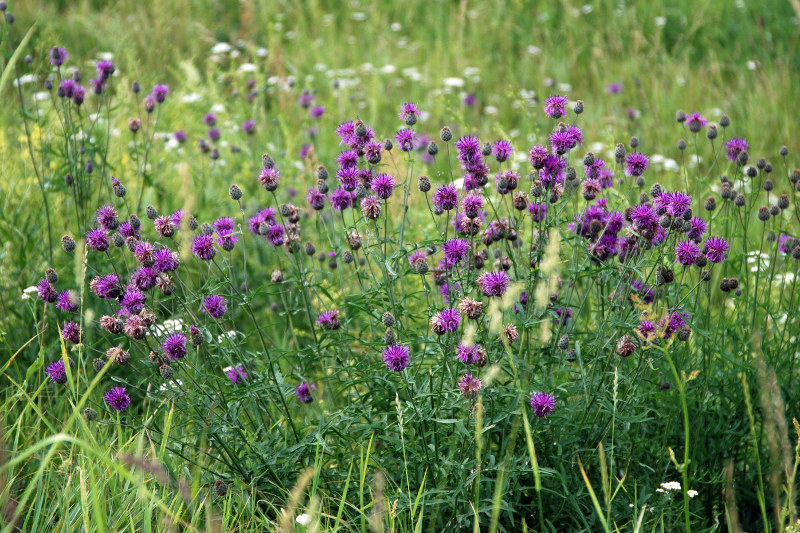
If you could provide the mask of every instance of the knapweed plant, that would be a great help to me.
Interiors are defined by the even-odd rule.
[[[430,132],[413,102],[400,105],[396,129],[377,132],[354,112],[335,128],[336,140],[315,128],[297,166],[280,150],[259,147],[254,119],[240,121],[247,148],[234,150],[253,165],[233,179],[219,162],[221,132],[214,112],[203,116],[208,139],[168,154],[156,143],[160,109],[173,104],[166,85],[119,87],[112,61],[100,60],[89,84],[66,69],[69,52],[54,46],[43,94],[18,90],[31,160],[46,199],[49,174],[64,176],[58,207],[48,212],[53,266],[31,281],[40,300],[28,299],[40,346],[30,362],[50,403],[67,402],[84,416],[80,426],[106,431],[109,458],[152,475],[155,484],[181,487],[178,520],[207,498],[221,508],[255,500],[257,511],[283,527],[411,531],[511,531],[712,530],[715,523],[778,530],[796,519],[794,481],[798,461],[783,402],[794,408],[795,379],[779,383],[773,368],[795,373],[798,326],[795,279],[800,258],[798,198],[799,175],[785,147],[760,160],[726,115],[713,125],[698,113],[677,113],[677,174],[658,169],[636,137],[594,153],[584,137],[583,102],[552,94],[531,123],[532,145],[523,145],[455,123]],[[117,174],[108,160],[116,98],[135,101],[123,150],[129,172]],[[326,112],[304,91],[299,106],[315,121]],[[228,193],[199,197],[190,191],[199,159],[203,188]],[[35,489],[15,487],[19,520]],[[136,434],[145,440],[136,458],[120,452]],[[188,136],[180,130],[165,143],[182,147]],[[49,113],[29,112],[48,101]]]

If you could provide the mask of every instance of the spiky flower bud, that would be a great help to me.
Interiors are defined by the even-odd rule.
[[[314,244],[309,241],[308,240],[305,244],[304,250],[307,255],[312,256],[316,253],[316,250]]]
[[[579,115],[583,113],[584,109],[584,105],[583,101],[579,100],[577,100],[573,106],[573,110],[576,115]]]
[[[715,140],[718,136],[718,131],[715,125],[714,126],[713,124],[708,126],[706,133],[706,137],[710,140]]]
[[[773,190],[774,188],[774,184],[771,179],[766,179],[763,185],[763,189],[768,192]]]
[[[758,215],[758,219],[763,222],[765,222],[769,220],[770,216],[769,208],[765,206],[763,206],[759,208]]]
[[[262,155],[262,167],[265,169],[271,169],[275,167],[275,163],[273,159],[270,155],[266,153]]]
[[[243,196],[243,192],[239,186],[235,184],[231,184],[229,191],[230,198],[235,201],[239,201],[242,197]]]
[[[734,203],[737,207],[743,207],[746,203],[746,199],[744,195],[745,194],[740,193],[735,196]]]
[[[779,197],[778,202],[777,204],[780,209],[785,209],[789,207],[790,202],[787,195],[782,193]]]
[[[687,148],[687,144],[685,140],[683,139],[679,139],[677,143],[677,148],[681,151],[685,150]]]
[[[678,110],[676,113],[675,118],[678,123],[684,123],[686,120],[686,116],[683,110]]]
[[[145,210],[146,217],[151,220],[156,220],[154,219],[158,218],[158,213],[155,207],[151,205],[148,205]]]
[[[368,130],[365,124],[362,120],[358,119],[354,125],[354,132],[358,137],[362,137],[367,136]]]
[[[618,143],[616,146],[614,154],[615,154],[615,159],[618,164],[623,162],[625,160],[626,152],[625,146],[621,143]]]
[[[52,268],[47,268],[45,272],[45,276],[46,280],[52,284],[58,283],[57,282],[59,278],[57,272]]]
[[[711,212],[715,210],[716,208],[716,201],[714,197],[710,196],[706,198],[704,205],[704,209],[707,211]]]
[[[719,120],[719,124],[722,128],[726,128],[730,126],[730,119],[727,114],[723,114],[720,118]]]
[[[784,145],[785,146],[781,146],[779,153],[782,157],[786,157],[787,156],[789,152],[788,147]]]
[[[428,145],[427,150],[428,154],[432,156],[436,156],[438,154],[439,150],[438,146],[435,142],[431,141]]]
[[[328,181],[321,180],[321,179],[317,181],[317,186],[316,184],[317,189],[320,193],[325,194],[329,191],[329,186],[327,182]]]
[[[711,273],[707,270],[702,270],[700,276],[701,281],[706,282],[710,281],[711,279]]]
[[[92,362],[93,368],[96,372],[100,372],[105,367],[106,361],[100,358],[94,358]]]
[[[585,155],[583,160],[584,166],[588,167],[594,164],[595,160],[595,154],[592,152],[587,152]],[[622,146],[623,154],[623,158],[624,156],[624,146],[620,145],[617,145],[617,149],[621,146]]]
[[[662,193],[662,188],[659,183],[654,183],[650,188],[650,196],[654,198],[659,197]]]
[[[629,145],[632,149],[636,149],[639,145],[639,140],[636,136],[632,136],[629,141]]]
[[[396,341],[396,337],[392,328],[391,327],[387,327],[384,333],[384,342],[388,345],[394,344]]]
[[[93,421],[97,419],[98,415],[97,411],[89,407],[88,407],[84,409],[83,413],[87,421]]]
[[[418,187],[421,192],[426,193],[431,190],[431,183],[428,177],[424,175],[419,178],[418,185]]]
[[[391,151],[393,147],[393,144],[391,140],[392,139],[385,139],[383,143],[384,150],[389,151]]]
[[[446,143],[450,141],[452,139],[453,135],[451,129],[446,126],[441,129],[440,133],[440,137],[442,141]]]
[[[225,482],[221,480],[216,480],[214,484],[214,491],[217,496],[222,497],[226,497],[228,490],[228,488]]]
[[[320,165],[317,169],[317,179],[322,180],[327,180],[329,176],[329,174],[327,169],[324,165]]]
[[[778,216],[780,213],[780,208],[776,205],[772,205],[770,208],[770,214],[773,216]]]
[[[170,365],[164,364],[159,367],[159,372],[162,378],[166,381],[170,381],[174,375],[174,371]]]
[[[690,338],[691,332],[691,328],[687,326],[685,326],[678,330],[677,336],[678,340],[682,342],[686,342]]]
[[[745,151],[743,151],[738,154],[737,159],[737,164],[741,166],[743,166],[747,163],[749,159],[749,154]]]
[[[559,340],[557,344],[558,349],[563,350],[561,351],[566,350],[568,349],[570,345],[570,341],[568,335],[563,335]]]
[[[61,240],[63,249],[67,252],[70,253],[74,252],[76,245],[75,241],[68,235],[64,235]]]

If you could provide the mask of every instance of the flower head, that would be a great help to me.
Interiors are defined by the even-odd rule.
[[[410,152],[414,149],[416,134],[413,130],[406,128],[399,129],[395,137],[399,149],[405,152]]]
[[[443,246],[444,260],[445,268],[450,269],[454,267],[464,259],[469,251],[470,247],[469,241],[466,239],[458,238],[446,241]]]
[[[372,179],[371,185],[371,189],[380,199],[388,199],[392,194],[393,190],[397,184],[394,178],[388,174],[381,173],[377,175]]]
[[[105,230],[101,228],[93,228],[86,233],[87,246],[94,251],[101,252],[106,252],[109,248],[109,239]]]
[[[164,84],[157,84],[152,88],[151,94],[157,103],[163,103],[166,99],[169,93],[169,87]]]
[[[166,337],[162,342],[161,346],[165,354],[172,360],[184,358],[187,354],[187,340],[186,336],[180,333],[176,333]]]
[[[483,385],[480,379],[472,376],[471,374],[465,374],[458,383],[459,388],[463,396],[467,398],[473,398],[483,389]]]
[[[410,357],[410,347],[400,344],[393,344],[384,348],[382,357],[384,362],[388,369],[394,372],[402,372],[408,365]]]
[[[209,295],[204,299],[203,304],[202,312],[214,318],[219,318],[224,315],[227,310],[226,301],[224,297],[217,295]]]
[[[684,266],[692,266],[700,256],[700,250],[694,242],[690,240],[685,240],[677,244],[675,248],[676,256],[676,262],[677,262]]]
[[[79,325],[73,321],[68,321],[63,324],[61,331],[62,338],[66,341],[72,342],[73,344],[77,344],[82,343],[83,333]]]
[[[403,103],[398,117],[406,122],[406,124],[412,125],[416,122],[420,115],[420,113],[415,103]]]
[[[565,106],[567,102],[567,98],[559,95],[549,96],[545,101],[545,112],[551,119],[558,119],[565,115]]]
[[[212,235],[206,234],[198,234],[193,238],[192,245],[192,253],[202,260],[209,261],[213,259],[216,254],[216,250],[214,247],[214,239]]]
[[[726,155],[727,159],[731,161],[736,161],[740,153],[745,152],[749,149],[749,145],[746,138],[732,138],[726,142],[726,148],[727,152]]]
[[[319,315],[316,322],[322,329],[327,330],[335,330],[340,328],[339,314],[340,314],[339,310],[331,310],[323,312]]]
[[[306,382],[302,382],[301,384],[297,385],[295,391],[295,395],[301,403],[311,403],[313,399],[310,392],[316,388],[315,384],[310,384]]]
[[[725,255],[729,248],[728,242],[723,238],[717,236],[713,236],[706,240],[705,245],[705,254],[708,260],[713,263],[719,263],[725,259]]]
[[[436,189],[433,196],[433,200],[434,206],[444,211],[449,211],[455,209],[458,205],[458,192],[455,186],[451,184],[446,184]]]
[[[116,298],[121,292],[121,288],[117,274],[108,274],[93,278],[90,283],[90,289],[99,297],[103,299],[109,299]]]
[[[504,162],[511,156],[513,152],[513,148],[508,140],[497,140],[493,145],[492,152],[498,162]]]
[[[244,369],[243,365],[238,365],[234,367],[227,367],[224,371],[227,378],[234,384],[238,384],[242,382],[248,378],[248,376]]]
[[[330,194],[330,201],[332,206],[338,211],[342,211],[348,208],[352,205],[352,194],[343,187],[339,187]]]
[[[626,159],[626,169],[625,171],[628,176],[637,177],[642,175],[648,166],[649,158],[643,154],[635,152],[628,155]]]
[[[59,296],[57,292],[46,278],[43,278],[37,286],[37,291],[39,298],[45,302],[50,303],[54,303],[58,300]]]
[[[456,308],[446,308],[435,314],[431,319],[431,327],[434,333],[438,335],[442,335],[446,333],[455,331],[460,326],[460,316]]]
[[[116,386],[106,392],[104,396],[104,400],[108,406],[117,411],[123,411],[130,405],[130,398],[126,392],[126,388],[121,386]]]
[[[555,409],[556,403],[555,397],[545,392],[533,392],[530,397],[529,402],[532,409],[535,415],[540,418],[544,418],[548,415]]]
[[[463,342],[460,342],[456,350],[456,354],[459,360],[460,360],[466,364],[474,364],[482,367],[486,361],[486,351],[478,344],[473,344],[469,345]]]
[[[507,274],[503,270],[496,272],[486,272],[482,274],[477,278],[477,282],[482,292],[487,296],[502,296],[508,287],[510,280]]]
[[[67,382],[67,377],[65,365],[63,360],[59,359],[49,364],[46,368],[46,373],[53,383],[59,384],[63,384]]]
[[[58,67],[62,65],[69,57],[69,55],[64,47],[57,46],[50,49],[48,53],[51,65]]]

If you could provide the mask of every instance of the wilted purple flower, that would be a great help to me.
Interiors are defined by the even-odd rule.
[[[555,397],[547,393],[541,392],[533,392],[529,400],[530,405],[535,415],[540,418],[543,418],[550,414],[555,409],[556,403]]]
[[[348,208],[352,205],[352,196],[350,192],[341,187],[340,186],[330,194],[330,201],[332,206],[337,210],[342,211]]]
[[[214,318],[219,318],[227,312],[226,301],[224,297],[217,295],[210,295],[204,299],[202,312]]]
[[[192,253],[202,260],[209,261],[213,259],[216,254],[216,250],[214,247],[214,239],[212,235],[206,234],[198,234],[193,238],[192,245]]]
[[[244,369],[243,365],[236,365],[238,366],[228,368],[224,371],[226,376],[233,384],[238,384],[242,382],[248,378],[248,376]]]
[[[482,274],[477,278],[477,282],[483,294],[490,297],[493,296],[502,296],[508,287],[510,280],[507,274],[503,270],[496,272],[486,272]]]
[[[732,138],[726,142],[726,148],[727,152],[726,155],[727,159],[731,161],[736,161],[740,153],[745,152],[749,149],[749,144],[745,138]]]
[[[162,341],[161,347],[165,354],[172,360],[184,358],[187,354],[187,339],[182,333],[175,333],[168,336]]]
[[[108,406],[117,411],[123,411],[130,405],[130,398],[126,392],[126,388],[122,386],[116,386],[109,390],[104,395],[104,400]]]
[[[686,240],[678,243],[675,248],[676,256],[676,262],[677,262],[684,266],[692,266],[700,256],[700,250],[694,242],[690,240]]]
[[[99,252],[106,252],[109,248],[109,239],[105,230],[101,228],[93,228],[86,233],[87,246],[93,250]]]
[[[63,384],[67,382],[67,377],[65,365],[63,360],[59,359],[49,364],[46,368],[46,373],[53,383],[59,384]]]
[[[316,385],[304,382],[296,386],[295,395],[301,403],[310,403],[314,400],[311,395],[311,390],[316,389]]]
[[[451,184],[447,184],[437,188],[433,195],[433,202],[434,206],[444,211],[449,211],[455,209],[458,205],[458,192],[455,186]]]
[[[316,322],[322,329],[327,330],[335,330],[340,328],[339,314],[339,310],[329,310],[331,311],[326,311],[320,314]]]
[[[160,103],[164,102],[169,93],[169,86],[162,84],[157,84],[152,88],[151,94],[156,102]]]
[[[324,115],[325,111],[325,108],[321,106],[315,106],[310,109],[310,116],[315,120],[320,118]]]
[[[414,145],[416,134],[413,130],[407,128],[403,128],[399,130],[395,136],[395,139],[400,150],[405,152],[409,152],[414,149]]]
[[[465,374],[458,383],[459,388],[463,396],[467,398],[474,398],[479,393],[483,386],[482,381],[478,378],[474,377],[470,374]]]
[[[393,344],[384,348],[383,353],[383,360],[388,369],[394,372],[402,372],[408,365],[410,357],[410,347],[400,344]]]
[[[649,158],[643,154],[636,152],[628,155],[626,159],[626,173],[628,176],[637,177],[642,175],[648,166]]]
[[[446,308],[435,314],[431,319],[431,325],[433,332],[439,335],[455,331],[460,326],[460,316],[456,308]]]
[[[57,46],[50,49],[48,53],[51,65],[58,67],[60,66],[68,59],[69,55],[64,47]]]
[[[513,152],[513,148],[508,140],[496,140],[492,148],[492,152],[495,156],[498,162],[503,162],[507,160],[511,156]]]
[[[725,259],[725,255],[729,248],[728,242],[723,238],[717,236],[713,236],[706,240],[705,245],[705,254],[708,260],[713,263],[719,263]]]
[[[456,354],[459,360],[460,360],[466,364],[480,364],[485,363],[485,352],[479,344],[475,344],[469,345],[463,342],[460,342],[456,350]]]
[[[380,198],[385,200],[391,197],[393,190],[397,184],[394,178],[388,174],[381,173],[377,175],[372,179],[371,186],[371,190]]]
[[[82,340],[83,335],[81,329],[79,325],[73,321],[68,321],[63,324],[61,331],[61,335],[64,340],[71,342],[75,344],[79,344]]]
[[[545,112],[551,119],[557,119],[565,115],[565,111],[564,107],[567,102],[567,98],[563,96],[555,95],[545,99]]]
[[[57,308],[65,312],[73,312],[77,311],[80,300],[78,295],[75,291],[69,290],[63,290],[58,296],[56,304]]]

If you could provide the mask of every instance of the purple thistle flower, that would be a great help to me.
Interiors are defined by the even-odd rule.
[[[139,313],[143,308],[146,301],[146,297],[142,291],[138,289],[135,285],[129,284],[126,288],[123,296],[120,302],[120,306],[124,309],[133,314]]]
[[[320,118],[324,115],[325,112],[325,108],[321,106],[315,106],[310,109],[310,115],[312,119],[316,120]]]
[[[654,231],[659,219],[657,213],[653,207],[648,204],[642,204],[634,207],[631,211],[630,216],[636,229],[641,232],[650,231]]]
[[[663,203],[664,207],[666,207],[666,213],[675,217],[682,217],[685,211],[691,208],[692,201],[692,197],[685,193],[678,191],[674,192],[667,192],[654,199],[654,205]]]
[[[654,302],[655,294],[654,288],[645,286],[643,282],[637,280],[633,280],[631,284],[632,291],[640,293],[640,298],[647,304]]]
[[[253,120],[247,120],[242,123],[241,127],[242,131],[248,135],[252,135],[255,133],[256,129],[256,122]]]
[[[398,116],[407,123],[412,116],[412,124],[416,122],[420,115],[420,113],[415,103],[403,103],[400,112]]]
[[[116,386],[106,392],[104,396],[104,400],[108,406],[117,411],[123,411],[130,405],[130,398],[126,392],[126,388],[121,386]]]
[[[217,295],[210,295],[204,299],[202,312],[214,318],[219,318],[223,316],[227,310],[226,304],[226,300],[224,297]]]
[[[170,272],[176,270],[179,264],[179,258],[174,252],[167,248],[160,248],[153,253],[153,269],[159,272]]]
[[[455,209],[458,205],[458,192],[455,186],[451,184],[447,184],[437,188],[433,195],[433,203],[435,207],[444,211],[449,211]]]
[[[285,227],[281,224],[271,224],[269,228],[266,238],[275,246],[281,246],[285,241]]]
[[[217,233],[221,235],[231,234],[234,230],[235,224],[234,220],[228,217],[221,217],[213,222],[213,226]]]
[[[358,153],[354,150],[350,149],[342,152],[337,156],[337,162],[342,169],[349,168],[356,168],[358,165]]]
[[[395,136],[395,139],[400,150],[406,152],[411,152],[414,148],[416,133],[412,130],[407,128],[403,128],[399,130]]]
[[[388,174],[381,173],[375,176],[372,180],[371,185],[371,189],[375,194],[378,197],[385,200],[391,197],[393,190],[397,184],[394,178]]]
[[[130,283],[137,287],[140,291],[145,291],[150,289],[156,285],[158,277],[158,275],[154,269],[147,267],[139,267],[132,275],[130,279]]]
[[[93,278],[90,284],[90,289],[99,297],[103,299],[109,299],[116,298],[121,292],[119,280],[116,274],[108,274]]]
[[[626,159],[626,175],[634,177],[641,176],[648,167],[649,158],[643,154],[636,152],[628,155]]]
[[[233,384],[238,384],[242,382],[248,378],[248,376],[244,369],[243,365],[236,365],[238,366],[228,368],[224,371],[226,376]]]
[[[503,162],[507,160],[511,156],[513,152],[513,148],[508,140],[496,140],[492,148],[492,152],[498,162]]]
[[[304,109],[309,108],[314,99],[314,95],[307,90],[304,90],[301,94],[298,99],[298,104]]]
[[[173,135],[176,141],[180,143],[185,143],[188,138],[186,134],[183,130],[176,130]]]
[[[607,86],[606,91],[609,94],[618,94],[622,92],[623,86],[621,83],[617,82],[612,82]]]
[[[75,291],[69,290],[63,290],[58,296],[56,306],[59,310],[66,312],[73,312],[77,311],[80,300],[78,295]]]
[[[50,303],[55,303],[59,297],[58,293],[56,291],[47,279],[43,278],[37,286],[37,290],[39,298],[45,302]]]
[[[352,194],[342,187],[338,187],[337,189],[333,191],[330,195],[330,201],[332,206],[337,210],[342,211],[352,206]]]
[[[83,334],[81,329],[79,325],[73,321],[68,321],[63,324],[61,335],[64,340],[77,344],[82,343]]]
[[[469,240],[457,238],[458,239],[451,239],[445,242],[442,248],[443,250],[445,267],[449,270],[453,268],[465,258],[470,248]]]
[[[564,172],[566,168],[567,164],[566,160],[554,155],[549,155],[545,160],[543,168],[540,169],[539,174],[539,178],[545,188],[550,189],[555,185],[563,183],[565,177]]]
[[[212,235],[206,234],[198,234],[193,238],[192,245],[192,253],[200,259],[206,261],[212,260],[216,254],[216,250],[214,247],[214,239]]]
[[[169,93],[169,86],[162,84],[157,84],[152,88],[151,94],[157,103],[163,103],[166,99]]]
[[[462,101],[463,105],[469,107],[474,106],[476,103],[477,99],[475,93],[469,93],[464,96],[464,97]]]
[[[749,149],[749,145],[746,138],[732,138],[726,142],[726,148],[727,152],[726,155],[727,159],[731,161],[736,161],[740,153],[745,152]]]
[[[62,98],[73,98],[74,90],[77,85],[73,79],[69,78],[65,78],[60,81],[57,91],[58,96]]]
[[[676,256],[676,261],[685,267],[693,265],[700,256],[700,250],[694,242],[690,240],[685,240],[677,244],[675,248]]]
[[[465,374],[458,383],[459,388],[463,396],[467,398],[473,398],[483,389],[483,385],[480,379],[472,376],[471,374]]]
[[[69,55],[64,47],[57,46],[50,49],[48,54],[51,65],[56,67],[60,67],[69,57]]]
[[[110,204],[107,204],[98,209],[95,218],[98,224],[108,231],[113,231],[119,227],[119,223],[116,212]]]
[[[310,188],[307,193],[306,198],[309,205],[315,210],[322,210],[325,205],[326,196],[322,193],[316,188]]]
[[[108,60],[101,60],[96,63],[96,70],[98,77],[104,80],[108,80],[115,71],[115,67],[113,62]]]
[[[484,197],[479,193],[473,191],[462,200],[461,206],[464,213],[468,218],[477,218],[481,209],[484,207]]]
[[[47,366],[45,372],[54,384],[63,384],[67,382],[67,377],[65,365],[63,360],[59,359],[51,363]]]
[[[134,249],[132,253],[139,263],[144,264],[148,264],[152,260],[155,249],[154,245],[148,241],[141,241],[135,244]]]
[[[339,329],[341,325],[339,319],[339,310],[330,310],[322,313],[318,316],[316,323],[324,330],[334,330]]]
[[[548,97],[545,101],[545,112],[551,119],[558,119],[565,115],[565,110],[564,108],[567,102],[567,98],[563,96],[555,95]]]
[[[215,114],[213,113],[208,113],[204,115],[202,120],[205,125],[209,127],[213,127],[216,123],[217,122],[217,118]]]
[[[538,170],[543,168],[548,157],[550,155],[548,149],[541,145],[533,145],[529,152],[529,160],[534,168]]]
[[[573,137],[567,130],[557,130],[550,135],[549,140],[551,144],[553,153],[558,155],[562,155],[569,151],[574,145]]]
[[[702,117],[700,113],[692,113],[687,115],[686,116],[686,124],[691,130],[693,126],[698,130],[703,127],[707,126],[707,120]]]
[[[106,252],[109,248],[109,239],[105,230],[101,228],[93,228],[86,233],[87,244],[93,251],[100,252]]]
[[[441,335],[455,331],[460,326],[460,316],[456,308],[446,308],[435,314],[431,319],[431,327],[434,333]]]
[[[476,344],[468,345],[464,342],[460,342],[456,350],[457,358],[466,364],[480,364],[485,363],[485,352],[480,345]]]
[[[410,357],[410,347],[400,344],[393,344],[384,348],[382,356],[384,362],[388,369],[394,372],[400,372],[407,368]]]
[[[162,342],[161,347],[166,356],[173,360],[184,358],[187,354],[187,339],[182,333],[176,333],[166,337]]]
[[[218,246],[222,248],[227,251],[232,251],[234,247],[238,241],[238,237],[234,234],[226,234],[224,235],[220,235],[217,241]]]
[[[547,204],[544,202],[531,202],[528,206],[528,212],[532,215],[533,221],[537,223],[545,219],[547,208]]]
[[[557,316],[556,324],[566,325],[571,318],[573,313],[571,308],[556,308],[555,312]]]
[[[688,232],[687,231],[687,236],[692,239],[696,242],[700,242],[701,239],[707,228],[706,222],[702,218],[698,217],[692,217],[689,222],[690,228]]]
[[[781,234],[778,240],[778,251],[784,254],[788,254],[793,251],[794,247],[798,245],[798,241],[789,235],[787,234]]]
[[[219,140],[221,136],[221,131],[217,128],[213,128],[208,131],[208,138],[213,142],[215,142]]]
[[[354,166],[352,167],[342,167],[337,172],[337,178],[345,191],[351,192],[355,190],[358,184],[358,180],[360,175],[360,170]]]
[[[275,208],[269,207],[259,211],[258,213],[249,219],[248,224],[251,232],[256,235],[260,235],[259,228],[260,224],[274,224],[276,221],[276,212]]]
[[[301,403],[311,403],[313,399],[310,392],[316,388],[315,384],[311,384],[304,382],[296,386],[295,395]]]
[[[708,260],[713,263],[720,263],[725,259],[725,255],[729,248],[729,244],[725,239],[717,236],[713,236],[706,240],[705,245],[705,254]]]
[[[656,330],[656,326],[652,321],[646,320],[641,320],[638,328],[636,328],[636,332],[639,337],[644,340],[651,340],[655,338]]]
[[[550,414],[555,409],[556,405],[555,397],[547,393],[541,392],[533,392],[530,397],[529,402],[532,409],[535,415],[540,418],[543,418]]]
[[[413,268],[414,267],[421,263],[426,262],[427,258],[427,253],[422,249],[418,249],[409,255],[409,262]]]
[[[268,191],[274,191],[277,187],[280,177],[280,173],[277,167],[271,167],[269,168],[262,168],[259,174],[258,179],[261,185]]]
[[[583,135],[582,131],[579,127],[574,125],[569,125],[566,130],[571,140],[571,149],[578,145],[583,145]]]
[[[503,270],[496,272],[486,272],[480,275],[477,279],[477,283],[484,295],[489,297],[494,296],[501,296],[504,294],[508,287],[510,280],[507,274]]]

